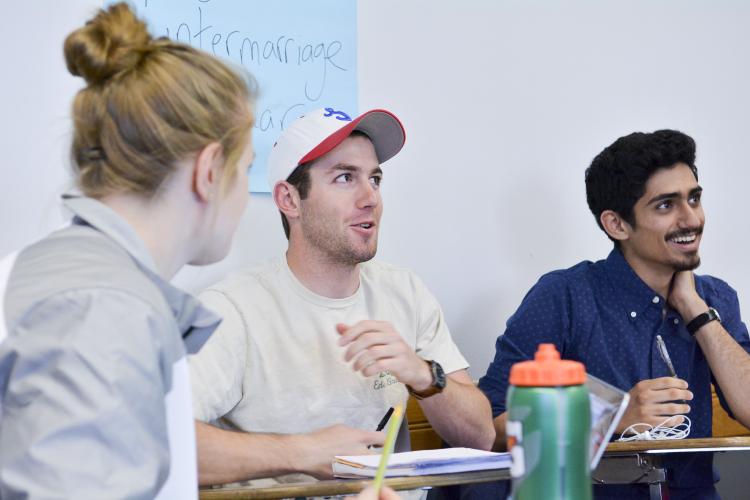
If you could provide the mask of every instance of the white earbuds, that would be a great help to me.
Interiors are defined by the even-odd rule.
[[[673,427],[664,426],[672,417],[666,419],[655,427],[645,423],[637,423],[632,425],[625,429],[617,441],[631,441],[652,440],[675,439],[683,439],[689,436],[691,425],[689,417],[683,415],[683,422]],[[627,436],[625,434],[633,434]]]

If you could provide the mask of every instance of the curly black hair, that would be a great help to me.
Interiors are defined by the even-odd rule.
[[[636,132],[620,138],[597,155],[585,172],[586,193],[588,205],[600,228],[604,230],[599,216],[606,210],[612,210],[631,225],[635,226],[633,207],[644,194],[647,182],[656,171],[663,168],[670,168],[679,162],[690,166],[697,180],[698,176],[695,164],[695,142],[690,136],[675,130],[659,130],[652,133]]]

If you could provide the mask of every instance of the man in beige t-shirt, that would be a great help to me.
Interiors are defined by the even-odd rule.
[[[300,473],[326,479],[332,475],[331,462],[335,455],[367,454],[369,445],[381,445],[385,436],[374,429],[389,407],[405,403],[409,392],[416,396],[434,429],[451,445],[490,449],[494,436],[489,403],[469,377],[465,360],[453,342],[438,304],[424,285],[411,271],[374,261],[382,207],[380,183],[383,174],[380,165],[400,151],[406,135],[398,118],[384,110],[373,110],[353,119],[342,112],[327,108],[305,114],[283,131],[269,157],[269,179],[289,242],[286,254],[264,265],[235,274],[204,292],[200,298],[225,319],[201,352],[190,360],[197,428],[200,483],[211,484]],[[217,420],[244,432],[232,432],[207,424]]]

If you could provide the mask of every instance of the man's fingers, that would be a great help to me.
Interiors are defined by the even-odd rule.
[[[361,335],[355,340],[349,344],[344,354],[344,359],[347,363],[364,351],[368,350],[374,346],[383,345],[384,341],[380,332],[368,332]]]
[[[378,497],[373,487],[368,487],[355,497],[356,496],[349,496],[344,499],[346,500],[378,500]]]
[[[640,382],[636,387],[642,387],[642,389],[655,390],[662,390],[675,388],[676,389],[688,389],[688,384],[685,380],[675,377],[668,376],[659,378],[646,380]]]
[[[393,346],[398,351],[398,344],[403,344],[403,342],[397,342],[401,339],[393,331],[369,331],[359,336],[354,342],[349,345],[345,352],[344,357],[345,361],[349,361],[355,357],[361,352],[374,349],[379,346]]]
[[[659,425],[666,426],[673,426],[684,421],[683,415],[690,412],[690,406],[678,403],[663,403],[650,405],[643,407],[634,415],[630,421],[630,425],[643,424],[647,424],[655,427]],[[665,423],[668,419],[670,422]]]
[[[379,497],[375,492],[374,488],[371,486],[364,490],[356,497],[347,497],[346,500],[401,500],[397,493],[390,488],[386,486],[381,487]]]
[[[674,427],[681,424],[685,422],[685,419],[683,415],[676,415],[665,420],[663,419],[655,424],[653,425],[657,425],[661,424],[664,427]]]
[[[373,345],[362,352],[355,360],[352,367],[355,371],[359,371],[371,365],[381,359],[392,357],[401,351],[396,346],[390,345]]]
[[[636,404],[642,406],[658,403],[680,400],[684,400],[688,401],[693,399],[693,395],[691,391],[687,390],[687,381],[673,377],[662,377],[662,378],[646,380],[639,382],[630,392],[632,401]]]
[[[354,340],[360,335],[364,332],[361,322],[360,322],[353,325],[337,324],[336,328],[340,336],[337,343],[341,346],[345,346]]]
[[[693,395],[691,391],[681,389],[672,388],[653,391],[649,394],[651,400],[656,403],[663,403],[675,401],[689,401],[693,399]]]
[[[669,416],[680,415],[686,414],[690,412],[690,406],[685,404],[677,403],[667,403],[656,406],[659,408],[654,411],[655,415],[665,418]]]
[[[367,431],[367,434],[364,438],[364,443],[369,446],[383,446],[385,442],[386,436],[385,432]]]
[[[388,323],[380,321],[370,320],[364,320],[348,327],[343,324],[338,324],[336,328],[341,336],[338,340],[338,344],[341,346],[345,346],[355,340],[364,333],[371,331],[375,331],[384,329],[387,327]]]

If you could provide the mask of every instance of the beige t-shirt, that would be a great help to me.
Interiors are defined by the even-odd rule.
[[[378,262],[360,264],[360,287],[352,296],[342,299],[331,299],[314,294],[296,279],[283,256],[264,265],[233,275],[202,293],[200,297],[207,306],[223,316],[224,321],[199,353],[189,358],[195,415],[198,420],[211,421],[220,418],[241,430],[257,432],[304,433],[339,423],[365,430],[374,430],[387,409],[407,400],[407,389],[387,371],[371,377],[363,377],[343,361],[344,349],[338,345],[337,323],[353,324],[365,319],[389,321],[421,358],[437,360],[447,373],[467,368],[468,364],[452,340],[438,302],[411,271]]]

